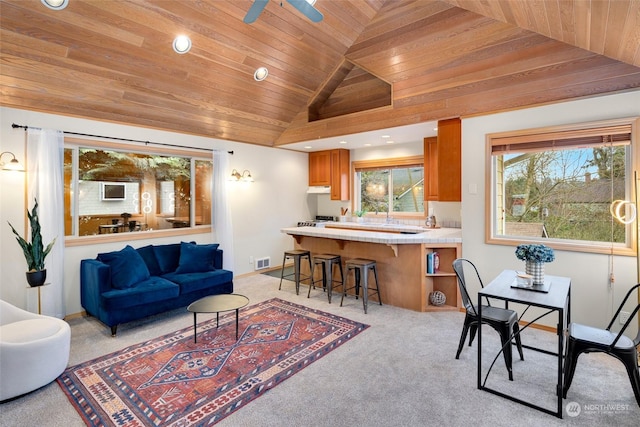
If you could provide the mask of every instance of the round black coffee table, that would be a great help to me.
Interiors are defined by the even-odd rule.
[[[194,342],[197,342],[197,324],[196,317],[198,313],[216,313],[216,329],[219,324],[219,316],[220,312],[230,311],[235,310],[236,314],[236,341],[238,338],[238,321],[239,309],[246,306],[249,302],[249,300],[246,296],[238,294],[218,294],[204,297],[190,304],[187,308],[188,312],[193,312],[194,316]]]

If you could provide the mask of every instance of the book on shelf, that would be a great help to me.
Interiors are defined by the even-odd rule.
[[[433,251],[435,252],[428,253],[427,256],[426,262],[427,268],[427,274],[434,274],[438,272],[439,270],[439,263],[440,261],[438,252]]]

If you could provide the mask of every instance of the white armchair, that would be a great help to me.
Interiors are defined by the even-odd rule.
[[[53,381],[66,369],[69,358],[70,344],[70,328],[66,321],[53,317],[35,314],[16,307],[0,299],[0,402],[9,399],[22,395],[39,388]]]

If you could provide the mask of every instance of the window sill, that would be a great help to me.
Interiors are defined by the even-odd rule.
[[[117,242],[143,240],[148,240],[158,238],[172,237],[199,234],[206,234],[212,232],[212,226],[201,226],[199,227],[181,228],[147,231],[131,232],[97,235],[74,237],[76,236],[69,236],[65,238],[65,247],[71,247],[92,245]]]
[[[486,244],[492,244],[508,246],[516,246],[520,244],[526,243],[543,244],[557,250],[611,255],[628,256],[636,257],[636,252],[635,248],[619,246],[612,246],[606,243],[598,244],[589,244],[582,242],[564,242],[556,240],[552,240],[538,239],[534,240],[523,237],[519,238],[517,236],[499,237],[493,237],[486,239]]]

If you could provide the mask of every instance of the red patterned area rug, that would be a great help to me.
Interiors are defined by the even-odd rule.
[[[198,324],[198,343],[194,343],[193,326],[138,344],[67,369],[57,381],[88,426],[179,426],[212,425],[232,413],[318,359],[340,346],[366,329],[367,325],[275,298],[240,310],[239,339],[235,341],[235,312],[220,317],[220,325],[217,330],[215,318]]]

